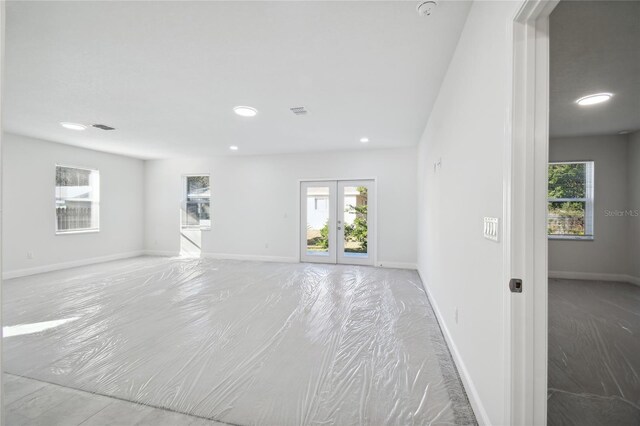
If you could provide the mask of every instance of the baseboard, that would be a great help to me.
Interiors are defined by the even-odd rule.
[[[174,257],[179,256],[179,252],[168,251],[156,250],[145,250],[143,255],[151,256],[172,257]]]
[[[378,261],[375,266],[386,268],[400,269],[404,269],[417,270],[417,266],[415,263],[395,262]]]
[[[626,282],[640,286],[640,278],[625,274],[596,273],[584,272],[562,271],[549,271],[548,276],[549,278],[566,279],[586,280],[607,281]]]
[[[145,255],[151,256],[174,257],[179,256],[178,252],[158,250],[142,250],[137,251],[84,259],[61,263],[4,272],[1,277],[5,280],[76,267],[83,266]],[[203,253],[201,257],[214,259],[229,260],[238,260],[289,263],[296,263],[300,261],[297,257],[254,255],[235,254],[219,253]],[[405,269],[417,270],[416,264],[411,263],[379,261],[377,266],[386,268]]]
[[[54,264],[46,265],[30,268],[6,271],[2,273],[2,279],[6,280],[9,279],[33,275],[65,269],[117,260],[128,258],[137,257],[143,255],[145,251],[139,250],[141,251],[135,251],[105,256],[89,258]]]
[[[437,302],[431,293],[428,286],[420,273],[418,268],[418,273],[421,279],[423,285],[436,316],[457,368],[476,418],[480,426],[490,425],[491,423],[488,415],[477,390],[455,343],[440,310]]]
[[[292,263],[298,263],[299,261],[298,257],[275,256],[238,254],[220,253],[202,253],[201,257],[206,258],[225,260],[234,260],[257,261],[269,262]],[[385,268],[417,270],[416,263],[394,262],[378,261],[376,266]],[[172,257],[179,256],[179,252],[152,250],[146,250],[144,254],[152,256],[161,256]]]
[[[217,253],[203,253],[201,257],[214,259],[229,260],[237,260],[256,261],[269,262],[292,263],[297,263],[298,259],[295,257],[275,256],[255,255],[236,254]]]

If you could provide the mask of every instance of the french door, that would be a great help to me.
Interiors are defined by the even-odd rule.
[[[309,181],[301,182],[301,239],[300,243],[301,261],[307,262],[374,265],[375,229],[375,186],[373,180],[330,180],[328,181]]]

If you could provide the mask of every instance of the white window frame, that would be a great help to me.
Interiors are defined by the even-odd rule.
[[[54,171],[54,219],[55,235],[68,235],[90,233],[96,233],[100,232],[100,190],[101,186],[100,171],[91,167],[77,166],[65,164],[55,164]],[[58,215],[57,210],[58,204],[57,183],[56,181],[58,168],[67,168],[88,171],[97,175],[97,183],[94,188],[92,184],[91,199],[92,207],[97,207],[95,212],[96,216],[95,220],[97,224],[97,227],[85,228],[81,228],[66,230],[62,230],[58,229]]]
[[[594,197],[595,175],[595,162],[591,160],[589,161],[550,161],[549,166],[553,165],[572,164],[585,164],[585,174],[586,172],[585,187],[586,197],[582,198],[553,198],[547,197],[547,213],[549,203],[554,202],[585,202],[585,235],[560,235],[548,234],[548,238],[552,240],[585,240],[589,241],[594,240]]]
[[[180,219],[180,229],[187,229],[196,230],[207,231],[211,230],[212,213],[211,208],[211,175],[208,173],[191,173],[182,175],[182,181],[181,179],[182,189],[181,216]],[[186,214],[187,209],[186,208],[187,200],[188,196],[187,191],[187,178],[192,177],[199,177],[201,176],[205,176],[209,178],[209,205],[210,225],[184,225],[184,219],[182,215]]]

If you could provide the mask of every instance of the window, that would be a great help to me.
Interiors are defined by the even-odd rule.
[[[210,215],[210,179],[208,175],[192,175],[184,177],[184,198],[182,218],[182,228],[191,228],[210,229],[211,224]]]
[[[86,169],[56,165],[56,234],[80,232],[99,232],[99,183],[100,179],[98,170]]]
[[[558,162],[549,164],[548,191],[548,233],[551,238],[566,239],[593,239],[594,231],[594,161],[586,162]]]

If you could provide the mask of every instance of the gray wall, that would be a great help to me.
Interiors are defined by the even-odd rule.
[[[550,139],[549,161],[572,161],[591,160],[595,162],[594,217],[594,240],[549,240],[549,271],[629,275],[640,277],[637,252],[634,257],[631,249],[638,246],[638,234],[632,235],[631,228],[635,227],[638,233],[638,218],[628,215],[617,216],[605,213],[609,211],[625,211],[639,208],[640,173],[637,169],[640,165],[640,139],[636,133],[633,137],[629,135],[598,136]],[[636,195],[635,202],[630,195]],[[631,266],[635,261],[636,269]],[[633,138],[637,143],[632,143]]]

